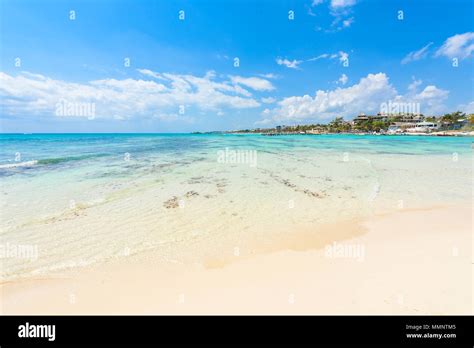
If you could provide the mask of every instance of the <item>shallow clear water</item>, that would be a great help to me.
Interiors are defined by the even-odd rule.
[[[460,137],[323,135],[265,136],[258,135],[198,134],[0,134],[1,223],[0,228],[3,250],[17,246],[34,246],[38,257],[25,258],[9,254],[2,257],[2,276],[6,279],[50,273],[54,271],[103,261],[112,257],[123,257],[146,250],[153,250],[164,258],[180,262],[203,262],[217,253],[231,253],[236,245],[242,254],[253,252],[256,247],[267,244],[273,238],[304,229],[317,233],[320,226],[344,220],[365,218],[377,213],[470,202],[472,193],[472,139]]]

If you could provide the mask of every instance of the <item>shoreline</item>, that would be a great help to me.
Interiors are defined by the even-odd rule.
[[[256,135],[271,136],[296,135],[347,135],[370,136],[422,136],[445,137],[474,137],[474,130],[469,132],[439,132],[433,133],[413,132],[399,133],[395,134],[373,133],[352,133],[348,132],[332,133],[277,133],[247,132],[249,133],[241,132],[223,132],[223,134],[242,135],[247,135],[252,134]],[[198,134],[209,134],[211,133],[200,133]],[[196,132],[191,134],[197,134]]]
[[[2,296],[1,310],[3,314],[415,314],[472,314],[472,208],[469,203],[457,206],[410,211],[403,211],[373,217],[351,227],[363,227],[362,233],[344,232],[341,228],[349,229],[348,224],[334,229],[345,238],[326,240],[321,244],[308,244],[302,236],[292,245],[286,241],[274,249],[215,265],[185,264],[164,262],[150,252],[69,271],[62,278],[13,281],[0,285]],[[330,257],[328,246],[341,246],[342,255],[334,248]]]

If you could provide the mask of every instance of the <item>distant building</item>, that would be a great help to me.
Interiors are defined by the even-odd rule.
[[[276,130],[279,134],[280,132],[281,134],[282,126],[276,126]]]
[[[366,115],[362,113],[360,114],[355,118],[354,118],[353,122],[356,124],[362,122],[368,121],[369,120],[369,116]]]
[[[424,116],[422,115],[404,114],[400,115],[398,115],[393,117],[396,121],[401,122],[407,122],[414,123],[423,122],[424,118]]]
[[[462,128],[469,123],[467,119],[459,119],[452,125],[453,129],[457,130]]]
[[[370,116],[371,119],[374,120],[386,122],[391,117],[387,114],[378,113],[378,114],[374,116]]]
[[[311,129],[307,131],[306,132],[306,133],[311,134],[323,134],[328,133],[328,131],[326,127],[322,126],[316,126]]]
[[[439,129],[439,124],[434,122],[419,122],[415,124],[414,127],[410,128],[407,129],[407,132],[426,132],[435,131]]]
[[[371,116],[360,113],[353,121],[355,125],[362,122],[371,121],[381,121],[385,122],[392,121],[392,124],[406,123],[415,124],[424,120],[424,115],[406,114],[396,114],[398,115],[390,114],[378,113],[377,115]]]

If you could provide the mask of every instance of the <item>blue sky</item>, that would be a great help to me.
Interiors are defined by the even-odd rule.
[[[181,132],[263,127],[283,124],[324,123],[340,115],[350,120],[360,112],[377,113],[382,103],[419,104],[423,114],[438,114],[459,109],[474,113],[473,80],[474,22],[472,0],[426,1],[321,0],[157,1],[146,0],[52,1],[22,1],[2,0],[1,5],[1,131],[6,132]],[[179,18],[180,10],[184,10],[184,21]]]

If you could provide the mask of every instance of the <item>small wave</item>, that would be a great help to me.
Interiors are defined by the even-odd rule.
[[[34,166],[38,164],[38,161],[34,160],[32,161],[18,162],[6,164],[2,164],[0,165],[0,169],[4,169],[22,167],[30,167]]]
[[[5,164],[0,164],[0,169],[9,169],[23,167],[31,167],[39,165],[51,165],[63,163],[65,162],[76,161],[93,158],[105,156],[105,154],[97,154],[93,155],[71,156],[52,158],[41,159],[22,162],[18,162]]]

